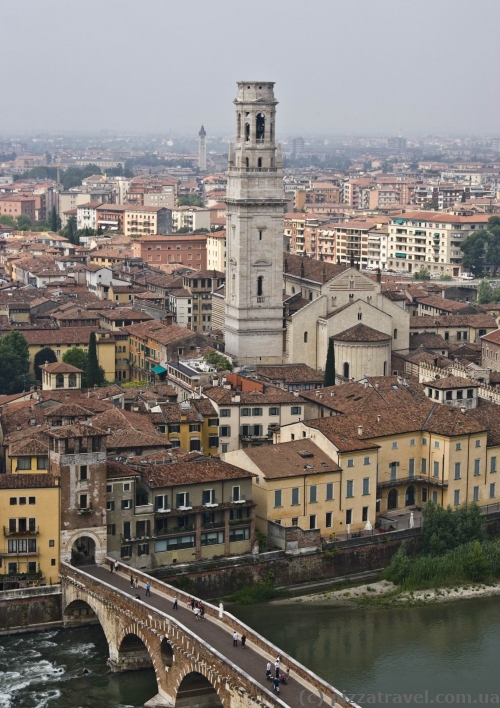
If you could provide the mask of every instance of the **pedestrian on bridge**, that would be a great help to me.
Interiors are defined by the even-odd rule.
[[[272,669],[271,662],[269,661],[267,662],[266,671],[266,678],[267,680],[271,680],[272,676],[271,675],[271,667]]]
[[[238,645],[238,635],[237,631],[234,631],[233,636],[233,647],[237,647]]]
[[[245,648],[246,642],[246,635],[244,634],[242,634],[241,639],[241,644],[242,648]]]
[[[146,584],[146,596],[151,596],[151,591],[150,593],[151,586],[149,580]]]
[[[136,576],[134,580],[134,586],[137,590],[139,587],[139,580],[137,576]]]
[[[133,589],[134,587],[134,579],[132,573],[130,576],[130,584]]]
[[[174,598],[173,604],[173,608],[174,610],[178,610],[178,598],[177,593]]]
[[[117,560],[115,560],[114,564],[114,568],[115,572],[118,572],[119,566],[119,564]]]

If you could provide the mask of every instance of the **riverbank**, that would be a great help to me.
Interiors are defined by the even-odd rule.
[[[363,607],[382,608],[413,607],[488,596],[500,595],[500,582],[491,584],[479,583],[466,585],[462,584],[452,587],[421,590],[411,592],[402,590],[389,581],[382,580],[377,582],[336,590],[305,595],[292,598],[274,599],[271,604],[289,605],[308,604],[319,606],[344,607],[350,607],[354,608]]]

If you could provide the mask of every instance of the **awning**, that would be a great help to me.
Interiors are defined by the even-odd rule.
[[[163,367],[161,365],[157,365],[153,367],[152,367],[151,371],[156,374],[161,374],[166,372],[167,370]]]

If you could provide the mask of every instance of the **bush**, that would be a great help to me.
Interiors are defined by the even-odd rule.
[[[432,503],[428,503],[423,512],[423,526],[422,530],[423,552],[430,555],[442,555],[448,551],[475,540],[483,542],[485,538],[484,517],[481,513],[478,505],[474,503],[460,507],[454,511],[449,505],[446,509]]]

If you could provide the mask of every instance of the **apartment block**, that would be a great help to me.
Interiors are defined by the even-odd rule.
[[[167,208],[160,206],[143,206],[131,207],[127,206],[124,212],[123,225],[123,232],[125,236],[140,235],[149,235],[158,234],[163,235],[171,233],[172,229],[172,212]]]
[[[186,234],[172,235],[147,235],[135,239],[132,245],[134,257],[141,258],[144,262],[157,266],[172,263],[185,265],[197,270],[204,270],[207,266],[207,236],[203,234],[198,235]]]
[[[174,232],[178,231],[181,229],[187,229],[191,232],[203,229],[210,231],[210,216],[211,214],[210,209],[206,209],[199,207],[181,206],[173,209],[172,212],[172,228]]]

